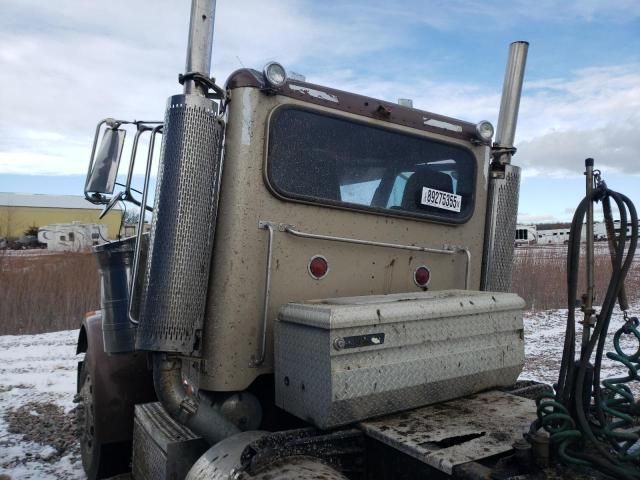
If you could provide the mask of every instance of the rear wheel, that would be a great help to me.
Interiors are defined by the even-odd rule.
[[[79,386],[77,416],[81,456],[84,470],[89,480],[103,479],[129,470],[129,456],[130,446],[125,443],[104,444],[100,441],[96,426],[96,413],[95,391],[93,386],[91,373],[88,371],[86,358],[81,365],[79,375]]]

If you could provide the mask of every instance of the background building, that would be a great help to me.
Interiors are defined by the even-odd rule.
[[[6,193],[0,192],[0,238],[15,239],[22,237],[27,229],[53,224],[79,222],[89,224],[104,224],[106,228],[107,238],[112,240],[117,238],[119,232],[123,212],[120,205],[116,205],[102,220],[98,218],[103,208],[102,206],[91,204],[83,196],[12,193]]]

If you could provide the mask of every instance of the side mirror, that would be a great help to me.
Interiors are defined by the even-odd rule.
[[[107,127],[104,132],[100,146],[94,159],[92,158],[92,165],[85,186],[85,193],[111,194],[114,189],[119,165],[124,143],[126,132],[124,129],[120,129],[116,127]]]

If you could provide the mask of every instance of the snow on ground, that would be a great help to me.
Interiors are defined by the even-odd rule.
[[[525,347],[526,355],[524,371],[520,378],[542,381],[549,384],[556,383],[563,351],[566,326],[567,309],[560,309],[534,313],[530,312],[525,315]],[[627,369],[619,363],[604,357],[602,364],[601,379],[623,376],[627,375]],[[614,333],[624,324],[623,313],[616,309],[612,316],[609,327],[605,352],[614,351],[613,342]],[[625,353],[632,354],[640,347],[639,343],[632,334],[621,336],[621,347]],[[580,352],[581,326],[578,322],[583,319],[583,314],[578,310],[576,314],[576,352]],[[629,316],[640,316],[640,303],[630,306]],[[632,385],[635,389],[636,395],[640,394],[640,385]]]
[[[75,435],[73,419],[74,398],[76,386],[76,370],[78,357],[74,354],[78,331],[74,330],[35,335],[11,336],[0,336],[0,474],[9,475],[12,480],[26,479],[49,480],[72,480],[84,478]]]
[[[73,415],[77,360],[75,345],[78,331],[74,330],[37,335],[13,336],[0,336],[0,474],[9,475],[11,479],[72,480],[84,478],[76,442],[69,445],[69,437],[74,437]],[[566,317],[565,309],[525,314],[526,365],[522,377],[526,379],[535,379],[551,384],[556,381],[562,354]],[[625,373],[625,369],[608,360],[603,367],[603,378]],[[610,337],[623,324],[622,314],[618,311],[611,320]],[[635,351],[638,345],[630,336],[625,336],[623,344],[628,352]],[[640,314],[640,304],[635,304],[630,311],[636,315]],[[606,350],[613,350],[610,339]]]

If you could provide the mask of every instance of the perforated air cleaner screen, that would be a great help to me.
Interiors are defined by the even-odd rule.
[[[211,257],[217,212],[223,127],[216,116],[216,104],[210,100],[196,95],[177,95],[170,98],[165,120],[162,151],[157,184],[156,200],[150,236],[150,246],[143,297],[143,305],[136,343],[138,349],[189,354],[194,353],[198,332],[202,327],[206,304]]]

